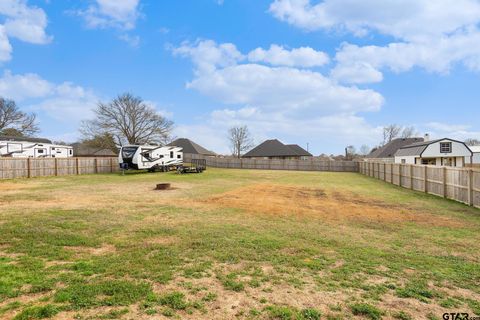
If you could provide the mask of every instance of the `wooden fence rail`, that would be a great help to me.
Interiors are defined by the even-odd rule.
[[[224,168],[247,169],[280,170],[314,171],[348,172],[359,172],[359,167],[358,162],[350,161],[332,161],[315,159],[301,160],[261,159],[248,159],[226,158],[207,157],[193,154],[186,154],[184,156],[184,161],[188,163],[193,159],[205,159],[208,167]]]
[[[399,164],[380,162],[359,162],[359,173],[372,177],[406,188],[427,193],[461,202],[473,206],[480,208],[480,170],[472,168],[462,168]]]
[[[86,174],[109,173],[118,171],[118,158],[106,158],[0,158],[0,179],[29,178],[35,177],[50,176],[77,175]]]

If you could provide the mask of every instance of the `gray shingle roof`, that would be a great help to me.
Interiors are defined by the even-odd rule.
[[[167,145],[170,146],[174,146],[183,148],[183,152],[186,153],[192,154],[196,154],[208,156],[215,156],[217,155],[213,152],[208,150],[194,142],[188,139],[184,138],[179,138]]]
[[[0,136],[0,141],[14,141],[23,142],[42,143],[52,143],[50,140],[41,138],[22,137],[10,136]]]
[[[300,156],[313,156],[313,155],[298,145],[296,144],[290,144],[286,146],[288,147],[294,151]]]
[[[262,143],[242,156],[246,158],[253,157],[290,157],[309,156],[313,156],[298,145],[286,145],[276,139],[271,140],[267,140]]]
[[[423,143],[425,139],[421,138],[399,138],[393,140],[389,143],[384,146],[377,149],[369,154],[366,158],[393,158],[398,150],[403,147],[415,143]]]
[[[428,144],[424,144],[424,145],[413,146],[406,148],[402,148],[397,151],[395,155],[396,156],[418,156],[422,154],[424,150],[428,147]]]

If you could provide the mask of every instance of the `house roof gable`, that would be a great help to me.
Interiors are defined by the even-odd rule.
[[[167,145],[170,146],[174,146],[183,148],[183,153],[197,154],[209,156],[216,156],[215,152],[210,151],[194,142],[188,139],[184,138],[179,138]]]
[[[252,157],[296,157],[301,156],[295,149],[288,146],[276,139],[273,139],[265,141],[248,152],[242,156],[247,158]],[[302,147],[296,146],[300,149]]]

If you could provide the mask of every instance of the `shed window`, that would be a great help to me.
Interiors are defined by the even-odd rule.
[[[39,149],[36,151],[40,154],[44,153],[44,150],[43,149]]]
[[[443,142],[441,143],[440,144],[440,153],[451,153],[452,151],[452,143],[450,142]]]
[[[181,159],[182,157],[179,153],[177,156],[178,159]]]
[[[406,159],[401,159],[401,163],[403,164],[406,164]]]
[[[172,150],[170,153],[170,158],[174,158],[174,153]]]

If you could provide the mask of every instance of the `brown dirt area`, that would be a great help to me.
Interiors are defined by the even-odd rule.
[[[408,222],[421,223],[436,226],[459,227],[464,226],[463,222],[452,217],[439,217],[426,212],[422,212],[417,209],[393,205],[373,199],[363,198],[357,195],[334,192],[328,193],[321,189],[293,186],[261,184],[239,188],[201,201],[205,204],[220,207],[241,209],[254,214],[289,215],[299,215],[314,216],[327,220],[354,220],[366,222],[390,222],[404,223]]]

